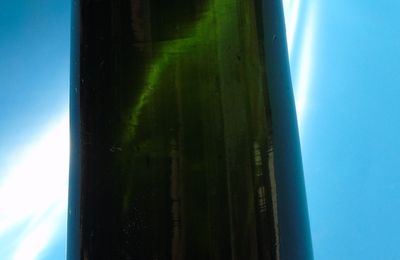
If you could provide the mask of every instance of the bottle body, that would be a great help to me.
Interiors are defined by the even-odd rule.
[[[86,1],[74,2],[77,22],[76,45],[72,64],[77,67],[71,81],[71,131],[72,145],[71,158],[69,217],[68,259],[282,259],[280,242],[286,242],[281,236],[278,191],[280,183],[276,166],[273,120],[270,98],[267,67],[274,64],[266,64],[264,5],[260,0],[154,1]]]

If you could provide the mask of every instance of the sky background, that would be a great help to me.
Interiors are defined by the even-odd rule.
[[[51,260],[64,259],[65,243],[68,149],[68,101],[69,85],[70,5],[69,1],[49,0],[2,0],[0,11],[0,260],[31,260],[36,259]]]
[[[396,0],[372,1],[347,1],[343,0],[327,1],[300,1],[292,0],[291,4],[299,2],[296,32],[292,36],[294,44],[291,53],[291,69],[298,111],[304,168],[307,190],[315,259],[327,260],[344,259],[400,259],[400,253],[398,249],[400,229],[398,222],[400,218],[400,135],[400,31],[397,26],[400,22],[400,2]],[[295,16],[286,4],[287,27]]]
[[[296,98],[315,260],[355,260],[400,259],[399,241],[400,227],[400,151],[400,108],[400,42],[399,17],[400,4],[399,0],[356,0],[352,1],[284,0],[286,25],[293,85]],[[2,0],[0,11],[0,259],[43,260],[64,259],[65,247],[68,146],[68,117],[70,1],[50,0]]]

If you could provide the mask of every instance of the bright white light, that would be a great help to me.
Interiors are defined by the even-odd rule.
[[[57,229],[57,227],[65,222],[66,203],[67,195],[69,150],[68,117],[64,116],[62,120],[58,123],[34,143],[26,147],[16,161],[17,164],[8,169],[5,175],[0,181],[0,237],[18,227],[19,229],[23,224],[23,230],[19,241],[17,241],[17,250],[13,259],[17,260],[22,259],[26,260],[35,259],[44,250]]]
[[[300,0],[287,0],[283,2],[284,6],[285,19],[286,27],[286,32],[288,48],[289,57],[291,57],[295,35],[297,30],[298,20],[300,9]]]
[[[60,224],[60,220],[65,220],[66,210],[66,203],[58,203],[58,205],[52,205],[49,209],[49,213],[45,214],[39,219],[32,221],[31,222],[28,229],[22,235],[17,248],[14,255],[13,260],[35,260],[47,247],[47,245],[54,235],[54,232]]]
[[[284,0],[282,1],[283,3],[284,13],[287,14],[289,13],[292,1],[290,0]]]
[[[315,25],[314,21],[315,19],[315,14],[313,6],[310,6],[308,10],[307,19],[305,26],[305,32],[302,44],[300,53],[301,53],[298,77],[296,84],[297,88],[296,95],[296,107],[298,120],[300,125],[300,130],[303,121],[303,117],[305,112],[310,82],[312,66],[313,50],[313,40]]]

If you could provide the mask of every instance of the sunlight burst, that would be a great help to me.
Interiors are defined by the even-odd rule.
[[[17,239],[14,243],[15,253],[13,257],[0,254],[0,259],[30,260],[36,259],[46,248],[59,227],[65,223],[66,219],[69,150],[68,116],[64,116],[58,123],[33,143],[25,148],[17,159],[17,164],[8,168],[0,181],[0,241],[8,234],[18,229]]]

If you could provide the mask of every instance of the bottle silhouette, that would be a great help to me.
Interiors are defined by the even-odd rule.
[[[277,0],[82,0],[73,2],[71,81],[71,148],[67,260],[168,259],[205,259],[226,260],[230,259],[307,260],[312,259],[312,254],[297,128],[288,64],[281,2]]]

